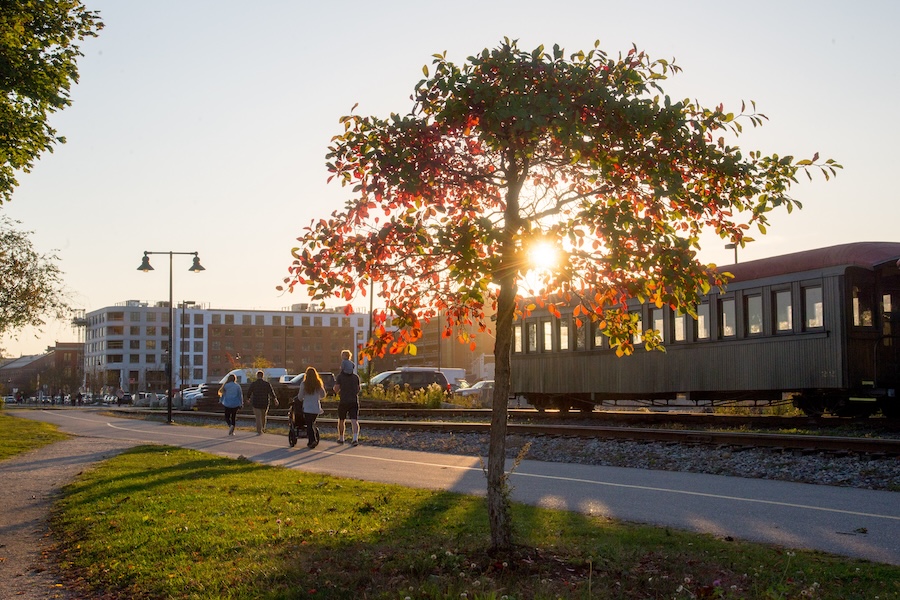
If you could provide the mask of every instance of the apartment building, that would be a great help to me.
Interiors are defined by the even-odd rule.
[[[220,309],[188,301],[177,304],[174,311],[175,329],[170,331],[169,305],[165,301],[152,304],[136,300],[131,300],[85,314],[84,374],[88,387],[121,388],[127,391],[164,392],[167,388],[170,332],[174,352],[172,359],[175,387],[181,387],[216,381],[233,368],[252,365],[261,359],[296,374],[309,366],[333,372],[339,366],[341,349],[349,349],[356,354],[369,333],[369,314],[363,311],[345,315],[343,309],[323,309],[303,303],[281,310]]]

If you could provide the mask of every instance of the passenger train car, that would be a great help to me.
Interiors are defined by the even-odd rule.
[[[651,305],[634,303],[629,309],[637,312],[644,328],[662,331],[666,351],[644,352],[638,344],[633,355],[617,357],[603,334],[590,326],[576,327],[570,311],[558,319],[546,312],[536,312],[515,325],[510,391],[541,410],[548,408],[590,410],[595,406],[624,400],[709,405],[738,401],[775,402],[788,399],[809,415],[865,416],[880,410],[889,417],[900,417],[900,271],[900,243],[859,242],[794,253],[719,268],[735,275],[724,291],[712,290],[697,308],[698,319]]]

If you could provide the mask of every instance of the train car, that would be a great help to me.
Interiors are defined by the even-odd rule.
[[[660,330],[667,351],[643,351],[638,342],[633,355],[617,357],[603,334],[590,326],[576,327],[571,314],[562,311],[559,320],[546,312],[536,312],[515,325],[511,363],[511,391],[541,410],[548,408],[590,410],[597,405],[627,401],[713,405],[736,401],[777,402],[788,399],[809,415],[865,416],[880,410],[887,416],[900,417],[900,274],[900,242],[859,242],[788,254],[719,268],[735,275],[724,291],[712,290],[697,308],[698,319],[663,308],[636,302],[628,307],[639,315],[643,330]]]

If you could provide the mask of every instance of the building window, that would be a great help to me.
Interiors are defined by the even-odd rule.
[[[129,334],[132,336],[139,336],[140,334],[140,327],[138,326],[131,326],[129,329]]]
[[[260,326],[264,325],[264,319],[265,319],[264,315],[256,315],[255,318],[255,325]]]
[[[225,314],[224,317],[224,324],[229,325],[233,325],[235,320],[233,314]]]
[[[822,301],[822,288],[818,286],[803,287],[803,321],[806,329],[818,329],[825,326],[825,318]]]
[[[158,315],[154,312],[148,312],[146,315],[146,321],[149,322],[155,322],[157,321],[156,316]]]
[[[140,349],[140,340],[129,340],[129,349]]]
[[[157,327],[155,326],[148,326],[146,329],[146,335],[151,336],[156,336],[157,334]]]
[[[201,341],[195,341],[193,344],[193,351],[196,352],[203,352],[203,342]]]
[[[138,354],[130,354],[129,357],[129,362],[132,363],[139,363],[140,361],[140,355]]]
[[[145,345],[145,349],[149,350],[153,350],[157,349],[157,341],[155,340],[146,340]]]
[[[194,356],[193,354],[193,365],[196,366],[202,366],[203,364],[203,355],[199,354],[195,354]]]
[[[211,324],[214,325],[221,325],[222,323],[221,315],[215,312],[212,316],[211,320]]]
[[[792,307],[791,294],[790,290],[783,290],[774,292],[775,316],[776,332],[791,332],[793,327],[792,320]]]
[[[273,315],[272,318],[272,325],[275,326],[281,326],[281,316],[279,315]]]
[[[129,320],[132,322],[140,322],[141,320],[141,314],[140,312],[130,311],[129,314]]]
[[[242,325],[251,325],[251,316],[249,315],[242,315],[241,322]]]
[[[747,335],[759,335],[763,333],[763,316],[762,297],[758,294],[744,296],[745,308],[745,323]]]
[[[193,329],[193,338],[197,339],[201,339],[204,337],[203,334],[203,329],[202,327],[198,327]]]
[[[294,325],[294,317],[292,316],[286,316],[285,319],[285,325],[291,327],[295,326]]]
[[[256,337],[264,337],[265,330],[262,328],[257,328],[256,327],[255,332]]]
[[[314,317],[313,318],[313,326],[316,327],[322,327],[323,322],[321,316],[316,316]]]
[[[203,370],[201,369],[194,369],[194,374],[193,379],[196,380],[201,380],[203,377]]]
[[[735,309],[735,302],[733,298],[720,299],[719,304],[720,337],[724,338],[729,337],[734,337],[736,334]]]

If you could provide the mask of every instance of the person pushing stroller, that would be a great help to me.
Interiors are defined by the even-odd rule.
[[[324,412],[320,401],[326,397],[324,385],[318,373],[314,367],[308,367],[305,372],[304,380],[296,397],[292,403],[289,417],[293,427],[299,427],[300,418],[305,425],[309,448],[315,448],[319,442],[319,431],[316,425],[317,417]]]

